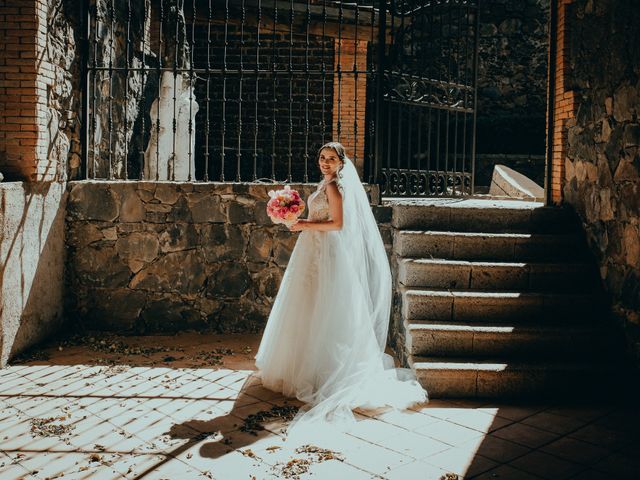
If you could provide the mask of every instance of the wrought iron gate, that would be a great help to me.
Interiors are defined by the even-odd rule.
[[[84,174],[85,178],[198,181],[246,181],[305,182],[319,179],[314,152],[326,141],[337,140],[345,144],[364,181],[381,183],[383,196],[461,195],[472,192],[475,133],[475,98],[477,43],[477,1],[465,0],[177,0],[85,0],[84,115]]]
[[[381,163],[379,179],[384,196],[452,196],[472,193],[474,172],[478,33],[478,1],[449,0],[415,1],[390,0],[382,10],[378,62],[382,74],[378,79],[379,109],[377,125],[378,137],[376,156]]]

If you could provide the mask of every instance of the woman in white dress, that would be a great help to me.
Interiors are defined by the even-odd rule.
[[[321,147],[317,159],[323,178],[317,189],[308,199],[308,218],[300,220],[289,229],[301,232],[293,250],[265,329],[256,357],[256,367],[265,387],[305,402],[288,429],[289,437],[305,425],[316,431],[318,427],[328,425],[345,431],[356,422],[351,409],[389,406],[401,409],[427,400],[427,393],[416,380],[415,375],[409,368],[394,368],[393,358],[384,352],[387,339],[392,293],[391,274],[387,255],[365,191],[354,166],[340,143],[332,142]]]

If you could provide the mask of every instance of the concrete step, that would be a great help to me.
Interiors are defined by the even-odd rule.
[[[574,212],[566,208],[554,207],[543,207],[540,203],[517,201],[495,201],[468,199],[435,199],[432,201],[426,200],[419,202],[397,202],[392,205],[392,224],[396,229],[479,232],[540,233],[565,233],[578,231],[579,227],[578,219]]]
[[[480,397],[487,398],[524,397],[528,398],[546,396],[557,399],[567,396],[578,398],[583,395],[601,394],[609,397],[616,386],[622,385],[627,373],[620,364],[597,361],[563,361],[545,362],[505,360],[500,358],[492,359],[447,358],[413,356],[409,360],[420,382],[432,398]]]
[[[594,352],[609,352],[615,345],[613,331],[601,325],[546,325],[538,323],[496,323],[456,322],[412,321],[406,327],[406,345],[408,353],[416,355],[464,357],[479,357],[502,356],[512,358],[528,358],[539,356],[546,358],[560,358],[578,354],[589,356]]]
[[[459,260],[427,259],[416,259],[404,258],[399,260],[398,281],[405,286],[462,289],[533,291],[581,291],[595,289],[597,278],[592,266],[585,263],[526,263],[504,262],[475,262]]]
[[[396,232],[394,239],[394,251],[398,256],[407,257],[440,258],[464,260],[522,261],[541,261],[560,260],[567,261],[587,257],[587,249],[582,235],[572,234],[491,233],[406,230]]]
[[[547,322],[564,321],[584,321],[597,317],[601,311],[599,296],[593,294],[504,291],[491,292],[472,290],[451,290],[402,287],[398,289],[402,299],[402,315],[405,320],[482,321],[502,321],[539,320]]]

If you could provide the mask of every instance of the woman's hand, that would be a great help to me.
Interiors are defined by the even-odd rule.
[[[289,228],[290,231],[295,232],[304,230],[306,226],[307,220],[303,219],[299,219],[298,221]]]

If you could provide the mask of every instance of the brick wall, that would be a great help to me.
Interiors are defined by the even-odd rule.
[[[334,56],[335,62],[333,80],[333,137],[344,145],[348,154],[353,159],[357,169],[362,176],[364,163],[365,141],[365,116],[367,105],[367,77],[366,73],[367,65],[367,51],[368,41],[342,40],[334,43],[335,52]]]
[[[7,179],[29,179],[34,177],[38,171],[36,152],[41,141],[40,126],[38,120],[39,105],[46,86],[46,82],[37,83],[37,72],[36,59],[42,50],[44,33],[40,31],[44,13],[39,2],[21,2],[17,0],[3,0],[0,4],[0,87],[0,169]]]
[[[77,14],[76,7],[71,0],[57,2],[55,8],[46,0],[36,0],[29,2],[14,0],[0,0],[0,169],[9,180],[48,181],[64,178],[66,161],[71,144],[67,135],[63,140],[60,134],[66,132],[69,117],[77,118],[69,114],[71,110],[69,98],[78,96],[78,92],[66,87],[65,81],[75,73],[69,58],[73,58],[75,51],[74,33],[68,20]],[[76,74],[76,89],[78,79]]]
[[[557,50],[555,68],[553,72],[555,76],[554,106],[553,139],[553,155],[551,161],[551,180],[549,184],[552,191],[552,202],[558,205],[563,199],[562,188],[565,177],[564,162],[567,151],[567,128],[575,118],[577,106],[575,94],[569,81],[570,54],[569,50],[570,24],[567,20],[567,8],[574,0],[559,0],[557,6],[558,14],[556,45]]]

